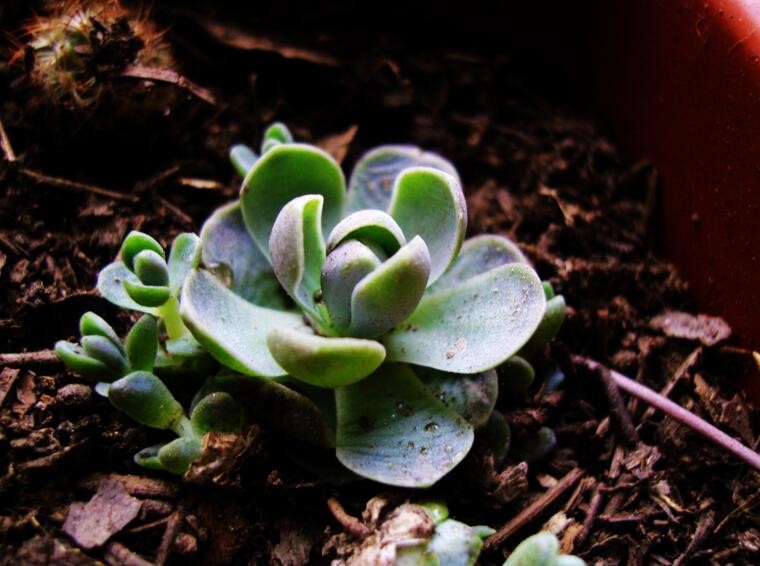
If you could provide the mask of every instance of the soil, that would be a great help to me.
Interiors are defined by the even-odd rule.
[[[145,230],[168,245],[178,232],[196,230],[214,208],[234,198],[239,186],[225,155],[234,142],[254,143],[273,119],[285,120],[298,138],[319,144],[350,166],[363,151],[381,143],[410,142],[441,153],[457,165],[467,191],[470,235],[491,231],[511,236],[569,304],[569,316],[554,346],[538,361],[539,377],[525,400],[502,397],[498,403],[512,427],[514,447],[503,466],[495,466],[489,453],[478,450],[430,492],[448,500],[452,516],[467,523],[509,528],[483,552],[482,564],[498,564],[520,540],[549,522],[564,547],[592,564],[752,564],[760,561],[760,476],[743,463],[633,399],[607,394],[604,377],[584,369],[577,356],[595,359],[665,394],[749,445],[757,447],[758,416],[737,385],[752,357],[726,340],[728,329],[718,318],[697,317],[685,283],[671,265],[654,255],[657,174],[647,163],[625,163],[596,124],[561,106],[546,104],[523,80],[511,56],[455,43],[411,43],[411,36],[310,26],[294,37],[283,33],[280,18],[242,8],[174,8],[163,1],[152,9],[176,60],[175,74],[209,90],[214,103],[183,81],[150,83],[131,77],[100,76],[112,86],[98,108],[62,109],[25,80],[23,65],[0,65],[0,117],[17,160],[0,162],[0,352],[28,352],[49,349],[56,339],[74,337],[81,312],[94,309],[124,331],[133,316],[114,308],[92,291],[98,270],[114,257],[124,235],[131,229]],[[279,440],[263,427],[252,429],[237,475],[203,488],[136,467],[131,456],[156,436],[111,409],[87,384],[44,355],[0,372],[0,564],[187,563],[327,563],[336,556],[333,535],[343,532],[330,499],[354,517],[379,493],[402,499],[410,494],[365,482],[334,488],[297,467],[278,452]],[[41,5],[11,1],[0,9],[0,28],[14,31]],[[109,516],[81,540],[73,516],[91,520],[99,514]],[[557,445],[537,446],[536,432],[545,425],[554,429]]]

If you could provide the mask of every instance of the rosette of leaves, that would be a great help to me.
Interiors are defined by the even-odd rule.
[[[550,532],[542,531],[523,540],[514,550],[502,566],[585,566],[586,562],[577,556],[561,554],[557,537]]]
[[[454,167],[440,156],[409,146],[382,146],[360,158],[347,187],[341,169],[328,154],[314,146],[295,142],[283,124],[275,124],[266,131],[259,156],[243,145],[232,149],[232,162],[245,177],[239,200],[215,212],[202,228],[200,264],[186,276],[180,300],[182,318],[198,342],[221,364],[240,374],[263,380],[286,381],[324,407],[325,419],[333,428],[337,459],[356,474],[388,484],[415,487],[431,485],[460,462],[472,446],[474,429],[486,423],[496,401],[497,385],[494,369],[532,343],[539,348],[554,332],[547,324],[547,297],[541,281],[514,244],[502,237],[487,235],[464,241],[467,213],[459,178]],[[122,273],[137,274],[128,254],[122,252]]]
[[[60,340],[56,345],[55,350],[63,362],[71,369],[84,377],[97,382],[96,391],[107,398],[117,408],[141,424],[154,428],[174,431],[179,437],[167,443],[146,448],[135,455],[135,461],[142,466],[153,469],[160,469],[179,474],[184,473],[200,453],[204,434],[211,432],[238,433],[243,425],[243,409],[229,393],[215,391],[198,395],[191,408],[189,417],[164,383],[154,373],[157,363],[172,364],[160,352],[158,324],[152,315],[145,314],[136,322],[122,343],[115,331],[106,321],[94,313],[88,312],[80,318],[81,339],[79,345]]]

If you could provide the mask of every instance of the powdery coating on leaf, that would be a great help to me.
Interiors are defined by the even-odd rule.
[[[85,549],[90,549],[101,546],[113,535],[119,532],[137,516],[141,507],[140,500],[129,495],[121,483],[110,479],[105,479],[100,484],[97,492],[87,504],[75,502],[70,505],[68,514],[63,527],[63,531],[76,541],[79,546]]]
[[[650,323],[652,327],[661,331],[668,336],[690,340],[697,340],[707,346],[713,346],[729,338],[732,332],[730,326],[721,318],[700,314],[696,316],[685,312],[669,311],[652,319]]]

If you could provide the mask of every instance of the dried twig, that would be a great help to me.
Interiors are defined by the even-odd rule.
[[[191,93],[200,99],[212,105],[216,105],[216,100],[210,91],[197,85],[177,72],[170,69],[162,68],[146,67],[138,65],[131,65],[119,73],[119,76],[131,78],[151,80],[173,84]]]
[[[166,529],[159,548],[154,562],[155,566],[163,566],[166,562],[174,546],[174,541],[177,535],[179,534],[183,518],[183,514],[180,509],[170,516],[166,526]]]
[[[691,352],[680,366],[676,370],[666,384],[660,391],[660,395],[667,398],[673,390],[693,367],[697,364],[702,354],[703,347],[699,346]],[[654,414],[655,410],[652,406],[649,406],[642,415],[641,422],[649,419]]]
[[[519,530],[537,518],[560,498],[580,480],[585,471],[580,468],[576,467],[571,470],[550,489],[543,494],[495,533],[486,539],[484,545],[484,550],[489,551],[496,549]]]
[[[756,452],[696,415],[654,391],[615,371],[609,370],[610,375],[619,388],[660,410],[675,420],[683,424],[730,452],[758,470],[760,470],[760,455]],[[580,356],[574,356],[573,359],[576,364],[584,366],[592,371],[599,371],[603,366],[599,362]]]
[[[152,566],[152,564],[141,557],[122,544],[117,542],[111,542],[105,547],[103,559],[107,564],[114,566]]]
[[[603,484],[597,484],[594,489],[589,505],[587,513],[583,523],[582,530],[576,539],[577,546],[582,546],[588,538],[591,532],[594,523],[600,510],[603,499]]]
[[[9,138],[3,124],[2,120],[0,120],[0,146],[7,161],[11,162],[15,162],[17,158]]]
[[[706,515],[701,517],[698,523],[693,538],[684,552],[674,561],[673,566],[681,566],[689,561],[690,556],[701,546],[711,533],[715,523],[715,516],[714,511],[709,510]]]
[[[621,396],[618,387],[607,368],[600,366],[596,373],[598,374],[610,407],[610,410],[626,440],[629,444],[633,445],[637,443],[639,439],[629,413]]]
[[[15,353],[0,353],[0,367],[35,367],[57,365],[62,364],[54,350],[42,350],[42,351]]]
[[[46,175],[29,169],[22,169],[17,172],[27,177],[40,184],[52,186],[68,190],[82,191],[107,197],[118,200],[123,200],[133,202],[137,202],[138,196],[121,193],[102,188],[97,186]]]
[[[327,500],[327,507],[333,516],[349,534],[358,539],[361,540],[370,535],[371,530],[357,518],[347,513],[339,501],[332,497]]]

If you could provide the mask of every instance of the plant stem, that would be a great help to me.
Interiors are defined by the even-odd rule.
[[[15,353],[4,353],[0,354],[0,367],[15,367],[60,365],[62,362],[54,350],[42,350],[42,351]]]
[[[656,392],[641,384],[613,370],[609,370],[609,374],[619,388],[660,410],[675,420],[685,425],[738,457],[756,469],[760,471],[760,455],[756,452],[696,415]],[[581,356],[574,356],[573,361],[577,364],[585,367],[592,371],[600,371],[605,367],[598,362]]]
[[[160,314],[164,320],[164,322],[168,336],[172,340],[180,338],[188,331],[181,318],[179,311],[179,304],[177,298],[173,296],[165,303],[159,309]]]
[[[172,429],[178,436],[185,437],[195,437],[196,435],[192,428],[192,425],[190,419],[183,415],[172,427]]]

